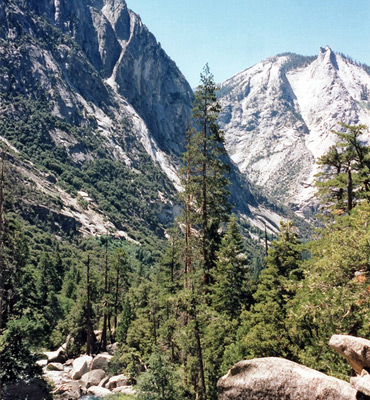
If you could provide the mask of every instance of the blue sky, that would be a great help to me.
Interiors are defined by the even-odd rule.
[[[348,55],[356,60],[370,65],[370,0],[126,0],[128,7],[140,15],[144,23],[155,36],[169,56],[173,59],[193,87],[197,86],[203,66],[208,62],[217,82],[221,82],[267,57],[284,52],[292,52],[305,55],[317,55],[320,47],[328,45],[335,51]]]

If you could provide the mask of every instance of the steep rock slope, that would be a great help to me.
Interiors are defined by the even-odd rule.
[[[80,190],[91,200],[87,208],[106,213],[118,231],[149,229],[161,235],[165,224],[172,220],[175,203],[175,187],[179,185],[176,163],[183,148],[183,139],[192,103],[192,90],[181,73],[135,14],[128,9],[124,1],[98,1],[82,0],[70,1],[8,0],[0,4],[0,140],[9,144],[23,172],[30,169],[30,160],[34,165],[32,172],[28,174],[45,193],[51,194],[49,189],[55,187],[53,195],[71,203],[65,195],[61,196],[54,183],[77,198]],[[82,233],[102,232],[104,226],[82,226]],[[46,172],[54,184],[42,183]],[[84,221],[82,213],[77,219]]]
[[[289,54],[269,58],[235,76],[222,84],[220,95],[223,108],[221,124],[226,133],[227,149],[233,161],[250,180],[284,203],[293,205],[299,211],[308,212],[315,203],[313,196],[315,191],[312,185],[314,176],[317,171],[315,164],[317,160],[336,141],[331,129],[339,129],[338,122],[344,122],[350,124],[370,124],[370,116],[368,96],[370,92],[370,77],[366,69],[343,56],[334,53],[330,48],[321,49],[318,57],[306,57]]]
[[[135,13],[128,9],[124,0],[27,0],[26,4],[39,15],[45,15],[51,23],[73,38],[80,46],[84,54],[95,68],[108,83],[133,106],[143,120],[161,148],[167,151],[173,151],[178,154],[183,150],[183,141],[182,134],[189,115],[193,95],[189,85],[174,63],[162,49],[160,45]]]
[[[166,227],[177,213],[176,190],[181,190],[178,172],[181,154],[184,149],[184,136],[190,115],[193,95],[189,85],[174,63],[135,13],[128,9],[124,0],[7,0],[0,4],[0,140],[10,144],[19,160],[21,170],[43,193],[65,202],[62,210],[54,209],[52,215],[62,215],[75,218],[80,231],[86,234],[103,233],[105,228],[102,219],[105,215],[112,223],[108,229],[123,236],[137,238],[137,232],[146,237],[149,232],[162,236]],[[280,217],[262,206],[251,193],[248,181],[232,166],[232,202],[248,223],[264,230],[265,221],[270,232],[278,230]],[[67,209],[72,203],[74,208],[80,206],[77,214]],[[31,161],[35,166],[27,174]]]

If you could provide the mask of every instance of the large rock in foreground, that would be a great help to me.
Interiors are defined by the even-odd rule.
[[[322,373],[290,361],[284,359],[271,357],[242,361],[234,365],[228,373],[218,381],[218,386],[219,400],[239,400],[243,399],[256,400],[355,400],[357,391],[347,382],[328,376]]]
[[[370,340],[358,337],[347,335],[333,335],[329,342],[329,346],[340,353],[343,357],[344,356],[356,373],[360,375],[363,369],[370,370]]]

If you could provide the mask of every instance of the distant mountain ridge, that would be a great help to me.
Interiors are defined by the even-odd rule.
[[[328,46],[320,49],[318,57],[305,57],[289,53],[271,57],[234,76],[221,85],[220,100],[223,110],[220,120],[222,126],[226,133],[226,147],[231,158],[240,171],[252,182],[263,188],[264,191],[286,204],[292,205],[297,211],[309,213],[315,202],[313,197],[315,190],[312,186],[313,179],[318,170],[315,164],[318,158],[328,150],[335,140],[332,129],[339,129],[338,122],[370,125],[370,77],[367,68],[339,54],[334,53]]]

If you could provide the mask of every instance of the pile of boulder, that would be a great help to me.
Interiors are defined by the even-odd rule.
[[[217,386],[219,400],[238,400],[243,399],[266,400],[320,400],[370,400],[370,340],[344,335],[333,335],[328,345],[345,357],[348,361],[357,376],[351,378],[350,383],[336,378],[330,377],[322,373],[285,359],[270,357],[242,361],[234,365],[225,376],[220,379]]]
[[[73,360],[67,360],[66,351],[66,346],[64,345],[54,352],[45,352],[47,359],[39,362],[43,367],[45,377],[51,382],[54,387],[53,394],[55,398],[62,400],[69,400],[78,399],[84,395],[92,395],[98,397],[104,397],[112,393],[135,394],[130,378],[124,375],[110,376],[108,372],[109,363],[113,356],[107,352],[101,353],[95,356],[83,355]]]

